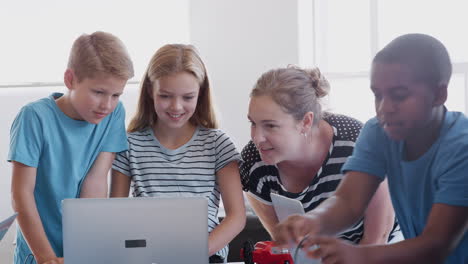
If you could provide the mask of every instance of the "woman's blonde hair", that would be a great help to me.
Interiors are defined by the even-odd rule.
[[[77,38],[74,42],[70,53],[67,67],[73,71],[79,82],[86,78],[94,78],[102,74],[105,74],[127,80],[134,76],[134,71],[133,64],[127,51],[122,41],[115,36],[109,33],[98,31],[91,34],[84,34]]]
[[[157,115],[154,109],[154,101],[151,95],[157,80],[163,77],[183,72],[193,74],[198,81],[200,88],[195,111],[189,121],[196,126],[200,125],[209,128],[217,128],[218,126],[212,104],[211,92],[208,78],[206,68],[195,47],[191,45],[179,44],[169,44],[160,48],[153,56],[144,75],[140,86],[141,90],[136,113],[130,122],[128,128],[128,132],[135,132],[154,125],[157,120]]]
[[[318,68],[310,69],[304,69],[294,66],[290,66],[286,68],[273,69],[265,73],[259,78],[250,95],[252,97],[264,95],[271,96],[274,101],[287,113],[292,115],[297,120],[302,120],[307,112],[314,112],[314,124],[318,124],[318,121],[322,119],[323,114],[321,105],[319,99],[327,95],[330,88],[329,83],[325,77],[323,76]]]

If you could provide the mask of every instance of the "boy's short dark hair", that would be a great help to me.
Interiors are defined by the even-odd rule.
[[[382,63],[394,63],[406,65],[414,72],[415,81],[422,81],[430,85],[448,85],[452,72],[452,64],[446,47],[437,39],[429,35],[412,33],[400,36],[396,38],[388,44],[380,51],[376,55],[373,60],[373,63],[379,62]]]
[[[101,74],[105,74],[128,80],[134,76],[134,71],[133,64],[127,51],[120,39],[110,33],[97,31],[91,34],[84,34],[76,39],[72,47],[68,63],[68,68],[73,70],[79,81],[81,81],[86,78],[94,78]]]

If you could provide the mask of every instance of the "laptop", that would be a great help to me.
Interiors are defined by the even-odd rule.
[[[0,222],[0,242],[4,236],[7,232],[9,228],[13,223],[16,218],[17,214],[18,213],[14,213],[13,215]]]
[[[120,264],[164,264],[185,263],[208,264],[208,213],[207,200],[201,197],[193,198],[149,198],[73,199],[65,199],[62,204],[63,210],[63,235],[64,257],[65,264],[101,264],[105,263]]]

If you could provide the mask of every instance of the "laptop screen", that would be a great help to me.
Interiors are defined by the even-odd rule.
[[[208,223],[207,200],[203,198],[151,198],[121,198],[99,199],[67,199],[63,201],[63,230],[64,256],[65,264],[100,264],[104,263],[123,264],[163,264],[186,263],[204,264],[208,263]]]

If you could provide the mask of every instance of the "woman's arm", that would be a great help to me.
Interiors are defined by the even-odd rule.
[[[108,194],[108,174],[115,156],[115,153],[107,152],[100,152],[99,154],[85,178],[81,189],[80,196],[82,198],[107,198]]]
[[[364,232],[363,237],[360,242],[360,245],[373,244],[386,244],[390,233],[394,225],[395,215],[391,201],[388,188],[387,180],[382,181],[370,202],[364,214]]]
[[[216,177],[220,190],[226,214],[225,218],[223,220],[209,235],[209,254],[210,256],[220,250],[226,245],[244,228],[246,220],[244,201],[237,161],[232,161],[217,172]]]
[[[131,181],[130,177],[118,171],[113,169],[112,171],[111,186],[110,197],[127,197],[129,196],[129,192]]]
[[[274,209],[272,205],[265,204],[256,199],[251,193],[246,193],[247,195],[248,200],[255,213],[259,218],[263,226],[267,231],[270,235],[270,236],[274,241],[273,230],[274,228],[278,223],[279,222]]]
[[[38,264],[49,263],[63,263],[63,258],[57,258],[51,246],[44,230],[42,222],[38,213],[34,196],[34,191],[36,180],[36,168],[27,166],[21,163],[12,161],[12,182],[11,186],[12,200],[12,206],[14,211],[18,212],[17,220],[23,234]]]

